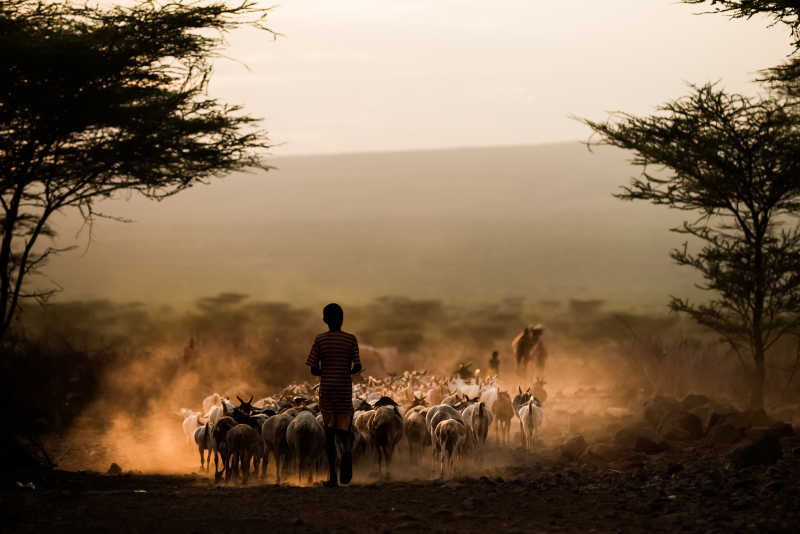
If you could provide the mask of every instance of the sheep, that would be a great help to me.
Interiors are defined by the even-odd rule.
[[[203,471],[210,467],[210,460],[212,451],[215,451],[216,447],[212,433],[212,428],[209,422],[206,422],[205,425],[197,428],[194,433],[194,439],[199,451],[201,463],[201,471]],[[208,452],[207,459],[204,463],[204,454],[207,449]]]
[[[294,457],[297,467],[298,480],[302,481],[304,470],[307,474],[308,483],[312,482],[314,470],[319,465],[325,450],[325,431],[310,411],[304,410],[295,417],[289,424],[286,430],[286,440]]]
[[[378,473],[382,474],[382,468],[385,467],[387,477],[394,450],[398,442],[402,439],[403,433],[403,421],[397,406],[389,405],[391,406],[382,406],[376,409],[374,415],[369,422],[369,432],[370,440],[378,456]]]
[[[494,406],[494,414],[496,418],[496,438],[498,443],[502,440],[503,444],[507,444],[509,439],[511,420],[515,414],[513,406],[510,396],[507,392],[499,391]]]
[[[417,406],[409,409],[403,416],[403,432],[408,443],[409,453],[409,458],[413,463],[421,456],[423,449],[426,444],[431,444],[430,435],[427,430],[425,418],[428,410],[425,406]]]
[[[518,414],[521,421],[523,432],[522,441],[523,439],[523,447],[528,450],[532,450],[537,435],[540,427],[543,421],[544,413],[538,399],[533,396],[527,403],[520,407]]]
[[[297,409],[290,409],[267,419],[262,427],[262,440],[264,443],[264,449],[262,474],[265,478],[268,464],[268,458],[271,452],[275,459],[276,479],[276,483],[280,484],[282,467],[285,468],[290,454],[290,449],[286,439],[286,431],[288,426],[297,414]]]
[[[228,461],[225,465],[225,474],[226,480],[230,480],[230,474],[238,468],[243,484],[247,484],[250,468],[250,460],[253,459],[255,471],[258,472],[258,466],[262,453],[263,443],[257,431],[247,424],[238,424],[227,432],[226,441],[226,445],[228,449]]]
[[[484,402],[479,402],[468,406],[462,411],[462,416],[466,424],[475,434],[479,446],[485,445],[489,426],[493,420],[493,414],[486,406]]]
[[[441,449],[440,460],[440,475],[443,479],[446,472],[453,473],[455,468],[455,461],[456,457],[461,456],[467,440],[467,427],[463,422],[455,419],[447,419],[438,423],[434,430],[435,441],[440,444]]]

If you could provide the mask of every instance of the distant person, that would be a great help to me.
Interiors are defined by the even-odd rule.
[[[547,352],[541,337],[545,328],[540,324],[527,326],[512,342],[512,349],[516,357],[517,369],[517,373],[523,377],[527,376],[527,365],[533,357],[537,373],[543,375],[547,358]]]
[[[489,369],[491,374],[498,376],[499,374],[499,367],[500,361],[499,356],[499,352],[495,350],[492,353],[491,357],[489,361]]]
[[[354,335],[340,330],[343,323],[343,310],[337,303],[331,303],[323,308],[323,319],[330,331],[317,335],[305,364],[310,366],[312,375],[321,376],[319,391],[319,404],[325,426],[326,450],[329,466],[329,480],[323,484],[327,487],[337,487],[339,478],[343,484],[349,483],[352,477],[352,441],[351,428],[353,416],[352,389],[352,374],[359,373],[362,369],[359,357],[358,343]],[[338,478],[336,470],[336,440],[337,435],[342,445],[341,472]]]

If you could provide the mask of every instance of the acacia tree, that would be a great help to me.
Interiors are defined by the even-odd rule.
[[[211,60],[223,44],[226,32],[246,24],[270,31],[262,24],[267,12],[249,0],[230,6],[226,2],[148,1],[129,7],[103,8],[86,4],[32,0],[6,0],[0,4],[0,229],[0,340],[9,327],[23,297],[47,298],[53,290],[29,287],[26,280],[43,266],[49,256],[64,250],[42,245],[42,238],[54,236],[50,221],[53,214],[68,209],[78,209],[90,226],[96,217],[110,216],[96,211],[97,201],[127,190],[160,200],[208,179],[248,167],[266,168],[261,155],[268,145],[265,133],[257,128],[258,120],[209,96],[206,91],[212,69]]]
[[[795,0],[682,0],[685,4],[698,5],[709,4],[712,8],[705,13],[714,13],[725,14],[734,19],[749,19],[758,15],[763,15],[771,19],[771,25],[783,24],[788,27],[793,40],[792,45],[794,49],[787,62],[781,65],[765,70],[760,80],[768,83],[781,92],[791,96],[800,96],[800,37],[800,4]]]
[[[583,121],[601,137],[600,142],[635,152],[634,164],[642,167],[642,174],[615,196],[625,200],[641,200],[697,214],[672,231],[690,236],[702,245],[698,252],[691,252],[688,245],[670,252],[677,264],[695,269],[705,281],[699,287],[712,293],[709,301],[698,303],[672,296],[671,309],[689,314],[695,320],[721,334],[741,358],[750,357],[752,373],[751,408],[762,409],[764,402],[765,360],[769,348],[784,335],[800,329],[800,227],[796,224],[800,207],[800,129],[792,106],[773,98],[760,99],[727,93],[713,85],[693,87],[691,95],[663,105],[655,115],[641,117],[618,113],[605,122]]]

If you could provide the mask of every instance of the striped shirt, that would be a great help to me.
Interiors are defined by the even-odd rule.
[[[320,408],[323,414],[345,414],[353,411],[352,400],[352,388],[351,369],[354,364],[360,364],[358,345],[355,335],[341,331],[330,331],[316,336],[305,365],[322,368],[319,392]]]

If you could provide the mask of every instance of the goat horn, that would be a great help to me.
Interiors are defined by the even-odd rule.
[[[241,404],[245,404],[245,403],[242,398],[237,395],[237,398]]]
[[[251,396],[248,402],[248,404],[252,402],[254,398],[254,395],[251,394]]]

